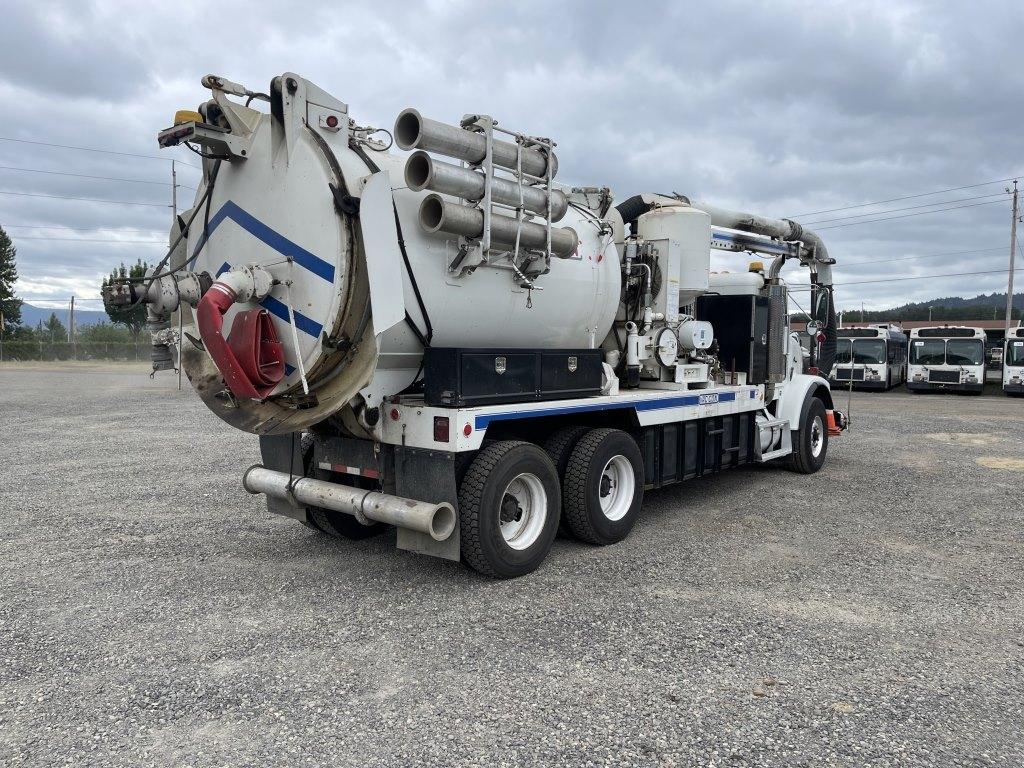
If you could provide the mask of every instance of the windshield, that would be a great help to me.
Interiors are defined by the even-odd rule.
[[[853,343],[854,362],[858,364],[881,364],[885,362],[885,341],[881,339],[857,339]]]
[[[947,364],[964,366],[973,365],[982,365],[984,361],[984,345],[979,339],[951,339],[947,341],[946,358]]]
[[[1012,340],[1008,342],[1006,354],[1005,365],[1012,366],[1024,366],[1024,340]]]
[[[837,350],[835,360],[836,364],[850,364],[851,348],[851,340],[847,339],[839,339],[837,342]]]
[[[910,363],[914,365],[942,365],[945,361],[945,341],[941,339],[930,339],[928,340],[914,340],[911,346]]]

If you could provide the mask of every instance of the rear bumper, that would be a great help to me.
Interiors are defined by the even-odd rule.
[[[1024,394],[1024,384],[1004,384],[1002,387],[1004,392],[1011,394]]]
[[[909,391],[949,391],[979,393],[983,391],[984,385],[981,383],[972,384],[968,383],[951,383],[929,382],[907,382],[906,386]]]
[[[851,387],[855,390],[872,390],[883,391],[887,389],[887,382],[883,380],[876,381],[872,380],[854,380]],[[840,380],[830,379],[830,385],[834,391],[840,391],[850,387],[850,381],[845,379]]]

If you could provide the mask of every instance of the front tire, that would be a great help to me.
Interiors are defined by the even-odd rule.
[[[569,459],[563,489],[563,514],[567,527],[579,540],[598,545],[606,545],[621,541],[630,533],[639,515],[643,499],[644,485],[643,461],[639,448],[631,436],[619,429],[593,429],[580,438]]]
[[[463,560],[476,571],[497,578],[513,578],[533,572],[548,554],[557,532],[559,521],[560,484],[556,469],[549,456],[539,446],[519,441],[501,441],[488,446],[477,454],[462,481],[459,491],[460,536]]]
[[[803,474],[812,474],[821,469],[825,462],[828,446],[827,412],[824,403],[817,397],[812,396],[794,440],[793,453],[790,459],[790,469]]]

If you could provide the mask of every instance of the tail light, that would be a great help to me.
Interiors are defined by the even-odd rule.
[[[433,422],[433,437],[435,442],[449,442],[449,417],[441,416],[435,416]]]

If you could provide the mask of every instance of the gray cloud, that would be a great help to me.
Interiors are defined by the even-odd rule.
[[[141,4],[21,3],[7,13],[0,35],[0,101],[4,136],[156,155],[155,136],[178,108],[193,106],[204,98],[198,78],[213,71],[259,89],[283,70],[297,71],[348,102],[356,118],[389,127],[398,111],[410,104],[439,119],[454,120],[466,112],[485,111],[522,130],[555,137],[566,181],[610,185],[620,199],[640,191],[677,191],[771,215],[792,215],[1013,176],[1021,167],[1017,152],[1024,75],[1013,64],[1024,21],[1015,3],[812,2],[683,4],[529,3],[506,5],[459,2],[348,4],[296,3]],[[838,282],[1006,268],[1009,211],[1007,201],[956,211],[822,230],[840,263]],[[19,249],[23,294],[94,294],[97,278],[122,259],[159,257],[159,247],[21,239],[62,232],[11,228]],[[0,220],[5,226],[37,223],[104,228],[83,237],[160,238],[168,223],[165,209],[0,195]],[[0,165],[166,182],[168,162],[0,142]],[[167,203],[168,188],[0,170],[0,190]],[[972,295],[1004,288],[1005,275],[852,285],[839,294],[842,304],[875,306],[948,294]],[[999,192],[1000,184],[901,203],[807,217],[811,221]],[[1003,250],[951,256],[931,255],[1000,246]],[[914,255],[930,257],[885,263],[859,263]],[[196,172],[182,167],[180,179],[195,184]]]

